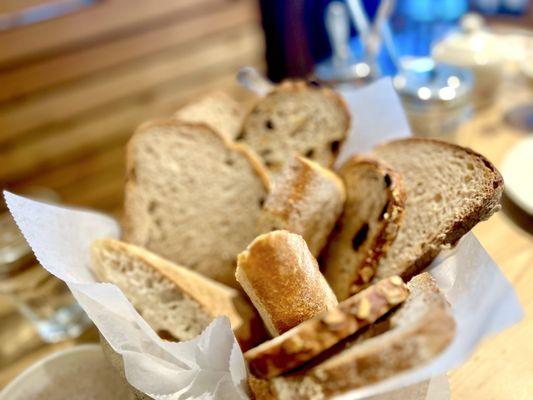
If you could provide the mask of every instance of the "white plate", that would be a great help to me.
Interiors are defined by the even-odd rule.
[[[124,381],[115,371],[105,358],[99,345],[81,345],[54,353],[32,365],[13,380],[0,394],[0,400],[73,400],[97,400],[134,399]]]
[[[533,216],[533,137],[527,137],[515,144],[507,154],[501,166],[501,170],[504,180],[506,193],[513,201],[529,214]]]

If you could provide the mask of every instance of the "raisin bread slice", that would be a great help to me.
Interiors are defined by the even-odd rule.
[[[346,186],[347,198],[343,213],[328,244],[321,257],[321,262],[325,276],[340,302],[368,286],[375,274],[379,261],[395,238],[401,222],[405,200],[401,177],[387,165],[373,158],[356,156],[348,160],[338,171]]]
[[[261,99],[244,119],[243,128],[237,139],[249,145],[261,158],[268,169],[272,177],[276,176],[282,172],[286,163],[290,160],[293,152],[306,157],[326,167],[331,167],[334,162],[342,144],[347,136],[350,123],[350,115],[344,102],[340,96],[330,89],[309,85],[302,81],[286,81],[278,86],[271,92]]]
[[[231,143],[221,135],[205,125],[188,123],[174,120],[152,122],[142,125],[131,139],[128,146],[125,197],[124,239],[128,242],[144,247],[163,257],[218,281],[238,288],[234,275],[237,255],[259,234],[257,220],[268,189],[268,178],[259,162],[244,145]]]
[[[317,257],[327,240],[342,210],[345,199],[345,190],[342,181],[331,171],[314,162],[299,156],[294,156],[283,172],[274,183],[261,212],[259,222],[261,231],[266,232],[274,230],[286,230],[301,235],[306,242],[313,256]]]
[[[500,201],[503,190],[503,179],[494,166],[483,156],[469,149],[438,140],[421,138],[410,138],[391,141],[374,148],[374,154],[386,162],[402,175],[406,193],[406,201],[403,220],[395,240],[379,263],[375,280],[388,276],[399,275],[406,280],[425,268],[434,259],[441,249],[454,244],[480,221],[487,219],[500,208]]]
[[[426,272],[412,279],[408,284],[410,296],[398,309],[376,324],[363,334],[357,335],[331,349],[315,359],[304,368],[267,380],[252,376],[249,382],[256,399],[301,400],[312,398],[318,400],[326,399],[369,384],[375,383],[412,368],[424,365],[440,354],[451,342],[455,334],[455,323],[448,303],[437,287],[433,278]]]
[[[181,107],[174,115],[178,119],[185,122],[198,123],[203,123],[223,135],[232,140],[239,134],[242,124],[244,116],[244,110],[238,102],[223,92],[214,92],[203,96],[196,100]]]

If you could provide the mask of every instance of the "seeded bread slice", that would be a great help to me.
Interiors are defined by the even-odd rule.
[[[334,307],[338,304],[337,300],[320,271],[316,260],[310,252],[305,242],[301,236],[287,231],[276,231],[258,236],[238,258],[236,277],[260,314],[268,330],[273,336],[277,336],[304,321]]]
[[[313,256],[317,257],[327,241],[329,235],[342,210],[345,198],[345,190],[342,181],[331,171],[314,162],[299,156],[294,156],[283,172],[278,178],[268,196],[261,212],[259,221],[261,231],[266,232],[274,230],[286,230],[301,235],[306,242]]]
[[[264,378],[271,378],[298,367],[334,345],[368,325],[373,323],[407,298],[409,293],[407,287],[398,276],[385,279],[342,302],[336,307],[315,317],[305,321],[279,336],[247,351],[244,355],[252,374]]]
[[[340,302],[369,285],[376,272],[379,261],[396,237],[401,222],[405,200],[402,181],[398,173],[382,162],[369,157],[355,156],[347,161],[342,167],[339,172],[346,188],[347,196],[344,211],[328,244],[322,255],[321,260],[325,276]]]
[[[213,92],[185,105],[176,112],[174,116],[181,121],[195,123],[204,123],[214,130],[219,132],[229,139],[233,140],[238,134],[241,128],[244,116],[244,110],[239,103],[223,92]]]
[[[363,386],[381,381],[406,370],[424,365],[442,352],[451,342],[455,334],[455,323],[447,302],[440,292],[433,279],[427,272],[412,278],[408,285],[410,292],[409,298],[393,313],[364,334],[358,335],[342,343],[317,358],[306,367],[293,373],[280,376],[265,381],[254,377],[250,383],[256,399],[298,400],[303,399],[325,399]]]
[[[271,177],[280,174],[291,157],[293,152],[306,157],[326,167],[331,167],[348,132],[350,121],[348,109],[340,96],[330,89],[313,86],[301,81],[286,81],[278,86],[271,92],[261,99],[244,119],[243,128],[237,139],[247,144],[259,154],[270,173]]]
[[[203,331],[215,317],[224,315],[228,317],[238,338],[245,348],[261,339],[261,336],[256,339],[251,336],[260,334],[260,326],[259,317],[253,308],[239,292],[170,262],[142,248],[113,239],[99,239],[92,244],[92,270],[100,281],[113,283],[119,287],[137,310],[154,330],[164,339],[187,340],[195,337]]]
[[[124,237],[126,241],[146,248],[163,257],[230,286],[238,287],[234,276],[237,255],[259,234],[257,220],[268,189],[268,178],[259,162],[245,146],[231,143],[221,135],[205,125],[186,123],[175,120],[167,120],[143,124],[131,139],[128,147],[125,201]]]
[[[431,263],[442,248],[454,244],[467,232],[479,222],[488,218],[500,208],[500,201],[503,190],[503,179],[494,166],[483,156],[469,149],[445,142],[436,140],[419,138],[409,138],[389,142],[374,148],[374,154],[386,162],[402,175],[406,193],[406,202],[403,220],[396,238],[385,255],[380,261],[375,279],[380,279],[387,276],[398,275],[407,280]]]

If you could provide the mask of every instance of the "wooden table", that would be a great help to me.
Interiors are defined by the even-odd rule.
[[[463,366],[449,374],[452,393],[452,399],[515,400],[533,399],[533,236],[520,229],[512,220],[505,208],[489,220],[478,225],[474,231],[478,238],[515,288],[526,313],[524,320],[515,326],[486,340]],[[518,140],[526,134],[505,125],[502,121],[503,113],[514,105],[524,101],[533,101],[533,91],[526,88],[525,83],[519,80],[508,80],[502,90],[499,102],[489,109],[479,113],[460,128],[458,141],[479,151],[491,159],[496,165],[500,165],[506,151]],[[0,368],[0,389],[20,371],[37,360],[53,351],[70,346],[81,341],[94,341],[96,337],[95,331],[91,330],[80,339],[55,345],[44,345],[38,341],[27,324],[17,316],[12,315],[10,324],[15,324],[17,332],[25,332],[28,338],[21,340],[20,346],[26,345],[27,349],[18,359]],[[14,332],[5,335],[7,340],[14,340]]]
[[[520,323],[501,333],[489,338],[479,346],[467,363],[449,374],[452,395],[452,399],[515,400],[533,399],[533,236],[520,228],[512,220],[508,209],[504,207],[502,211],[477,226],[474,230],[477,237],[514,287],[525,310],[525,318]],[[460,128],[458,142],[485,154],[497,167],[501,165],[506,152],[516,142],[528,134],[514,129],[503,122],[503,114],[515,105],[533,101],[533,87],[523,80],[515,77],[506,79],[498,102],[494,107],[481,113]],[[533,170],[529,180],[526,184],[533,185]]]

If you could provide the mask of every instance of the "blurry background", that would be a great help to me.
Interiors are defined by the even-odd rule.
[[[239,66],[248,64],[262,68],[264,64],[264,48],[258,6],[254,0],[145,0],[59,1],[36,0],[4,1],[0,5],[0,187],[20,191],[32,186],[44,186],[55,190],[64,202],[112,211],[119,207],[121,202],[125,143],[137,125],[147,119],[170,114],[189,98],[214,88],[227,89],[238,96],[233,85],[235,72]],[[44,17],[47,5],[71,3],[78,8],[63,16],[21,26],[28,11],[41,9]]]
[[[329,0],[0,0],[0,188],[22,193],[44,192],[65,204],[94,208],[119,216],[122,203],[125,145],[135,128],[145,120],[171,114],[187,101],[212,90],[224,90],[242,102],[251,101],[252,95],[235,83],[235,73],[242,66],[251,65],[275,81],[288,77],[317,77],[317,65],[331,66],[332,48],[325,22]],[[429,56],[433,45],[449,33],[460,31],[460,19],[469,11],[481,13],[491,31],[512,39],[497,51],[499,80],[491,81],[497,94],[490,104],[462,116],[453,140],[482,152],[500,167],[509,149],[533,131],[533,113],[523,105],[533,105],[533,59],[502,65],[499,61],[512,59],[523,47],[531,46],[533,34],[533,7],[521,0],[398,0],[390,24],[397,51],[418,56]],[[504,211],[476,229],[478,236],[515,286],[524,305],[533,304],[533,277],[524,278],[527,266],[533,263],[530,216],[506,198]],[[29,322],[22,318],[0,290],[0,389],[25,367],[49,352],[82,341],[96,341],[95,329],[89,329],[78,339],[46,346]],[[451,388],[464,394],[481,388],[488,374],[475,376],[484,360],[493,367],[506,345],[504,338],[483,356],[477,356],[457,372]],[[491,398],[527,398],[527,375],[533,372],[525,357],[517,357],[500,376],[500,380],[525,389],[515,397],[506,396],[505,391]],[[344,61],[353,66],[367,60],[358,30],[350,23],[347,44],[351,55]],[[513,328],[517,342],[516,355],[532,350],[531,329]],[[390,54],[375,57],[383,75],[392,75],[399,73]],[[375,15],[380,1],[370,0],[362,2],[371,20]],[[461,84],[471,93],[473,83],[467,72]],[[415,86],[416,101],[427,95]],[[533,186],[530,170],[524,184]],[[446,110],[436,120],[452,115]],[[368,71],[359,65],[357,73]],[[0,282],[5,278],[0,268]],[[525,74],[528,64],[531,75]]]

